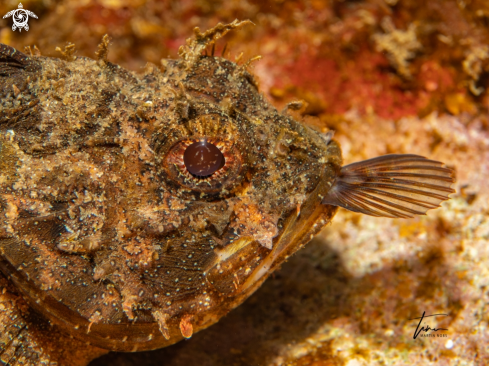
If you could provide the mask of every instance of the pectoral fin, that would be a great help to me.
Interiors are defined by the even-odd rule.
[[[444,166],[441,162],[430,160],[421,156],[409,154],[391,154],[351,164],[343,167],[334,184],[321,203],[343,207],[352,211],[374,216],[397,218],[409,218],[415,215],[423,215],[430,209],[438,207],[442,201],[449,199],[448,195],[455,192],[450,186],[454,183],[453,170]]]

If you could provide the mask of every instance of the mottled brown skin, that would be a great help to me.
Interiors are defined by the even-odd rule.
[[[211,325],[253,293],[276,267],[310,240],[333,217],[337,207],[320,204],[342,164],[338,145],[276,110],[260,95],[252,76],[244,67],[220,57],[201,55],[206,45],[241,24],[237,22],[199,34],[182,49],[180,60],[165,60],[163,68],[149,65],[143,75],[134,74],[106,61],[106,38],[96,60],[65,53],[63,59],[24,54],[0,44],[0,236],[0,289],[5,289],[0,298],[0,360],[7,364],[39,364],[40,358],[63,365],[83,365],[106,350],[127,351],[148,350],[167,346]],[[207,179],[192,177],[182,164],[184,147],[204,136],[221,148],[226,159],[224,167]],[[44,334],[65,339],[56,343]],[[34,347],[25,346],[28,338]]]

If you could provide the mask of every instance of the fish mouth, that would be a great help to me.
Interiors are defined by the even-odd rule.
[[[272,272],[293,254],[304,246],[327,224],[331,221],[337,211],[337,207],[329,205],[322,204],[322,201],[333,184],[336,177],[336,170],[333,164],[327,164],[315,189],[309,194],[296,213],[293,213],[284,221],[283,228],[277,237],[273,241],[273,247],[256,268],[252,272],[240,286],[238,295],[234,302],[237,306],[255,291],[266,279]],[[242,247],[252,244],[246,238],[242,238]]]

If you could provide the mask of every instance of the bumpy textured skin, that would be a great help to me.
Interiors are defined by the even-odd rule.
[[[80,366],[85,365],[95,358],[107,352],[106,350],[95,347],[78,340],[60,331],[46,319],[31,309],[23,297],[18,294],[13,285],[0,272],[0,351],[0,365],[51,365]]]
[[[0,44],[0,271],[0,360],[7,364],[39,364],[41,359],[68,365],[83,365],[106,350],[129,351],[147,350],[168,346],[214,323],[248,297],[280,263],[305,244],[332,218],[337,208],[320,204],[342,164],[339,146],[273,108],[261,95],[246,68],[219,57],[201,56],[198,47],[190,43],[180,60],[166,60],[164,67],[148,66],[143,75],[134,74],[106,61],[103,46],[98,60],[67,56],[62,59],[26,55]],[[217,142],[225,150],[226,164],[219,174],[204,182],[185,173],[179,162],[182,143],[205,137]]]

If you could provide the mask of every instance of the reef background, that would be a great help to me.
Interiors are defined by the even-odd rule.
[[[159,66],[161,58],[178,58],[178,48],[198,25],[203,31],[218,23],[250,18],[255,24],[230,34],[216,44],[217,56],[228,42],[226,57],[233,60],[243,51],[242,62],[258,54],[264,58],[252,65],[262,93],[280,110],[288,102],[301,99],[308,102],[302,120],[322,131],[335,130],[346,164],[388,153],[414,153],[445,162],[456,170],[457,181],[452,199],[426,216],[410,220],[373,218],[340,210],[330,226],[290,260],[247,301],[215,325],[174,346],[157,351],[132,354],[108,354],[90,365],[247,365],[353,366],[368,365],[489,365],[488,301],[489,297],[489,91],[489,2],[485,0],[411,0],[211,1],[101,0],[24,0],[24,8],[33,11],[40,19],[29,19],[29,32],[11,31],[12,19],[0,19],[0,41],[21,50],[28,45],[36,45],[44,56],[61,56],[55,49],[74,42],[77,56],[93,56],[104,33],[112,37],[108,60],[139,73],[148,61]],[[412,338],[418,321],[414,320],[422,314],[449,313],[422,323],[439,328],[447,328],[446,337]],[[0,15],[17,8],[18,1],[0,1]]]

